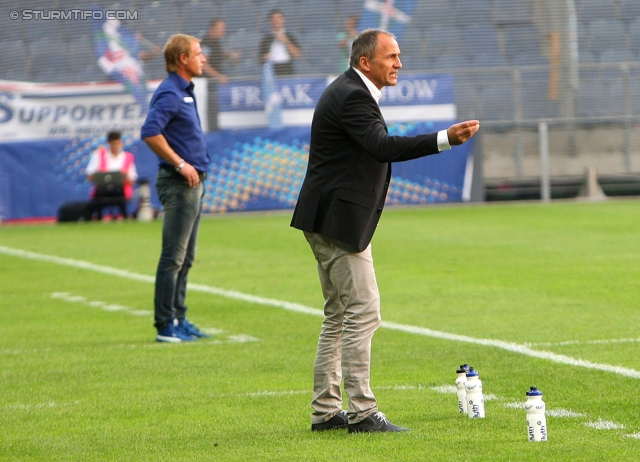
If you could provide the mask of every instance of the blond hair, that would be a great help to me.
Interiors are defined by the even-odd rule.
[[[193,42],[199,42],[199,38],[185,34],[175,34],[170,37],[169,38],[164,46],[163,51],[165,59],[165,67],[167,72],[175,72],[181,66],[180,56],[185,54],[188,58],[191,52],[191,47]]]

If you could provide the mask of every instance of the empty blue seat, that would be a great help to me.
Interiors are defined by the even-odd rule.
[[[345,18],[351,15],[361,15],[363,10],[363,0],[338,0],[338,9],[340,18]]]
[[[420,27],[432,27],[436,25],[446,26],[449,27],[455,25],[456,18],[452,10],[452,6],[453,4],[451,0],[431,0],[427,1],[417,1],[412,18],[412,21]]]
[[[37,82],[64,82],[68,73],[67,58],[67,53],[68,45],[58,40],[51,38],[44,38],[30,44],[29,49],[29,55],[31,63],[30,74],[31,78]]]
[[[181,8],[183,29],[184,33],[200,38],[205,37],[208,32],[210,22],[214,17],[219,17],[220,13],[218,6],[214,3],[209,1],[203,1],[199,2],[193,2],[184,4]]]
[[[602,19],[617,19],[617,10],[614,0],[577,0],[575,1],[578,18],[582,21],[586,23]]]
[[[424,59],[426,56],[426,43],[421,29],[411,26],[405,30],[404,35],[399,45],[402,53],[403,62],[407,57]]]
[[[260,22],[259,14],[260,12],[255,3],[250,0],[226,0],[221,6],[220,15],[227,21],[227,32],[230,33],[234,32],[240,29],[258,29]]]
[[[640,17],[632,22],[629,26],[629,38],[631,49],[636,55],[640,55]]]
[[[324,28],[331,30],[335,32],[337,21],[335,3],[331,0],[301,0],[298,9],[298,27],[301,32],[306,32],[313,29]],[[340,28],[344,20],[340,20]]]
[[[489,0],[456,0],[453,9],[450,8],[449,13],[453,15],[456,19],[456,24],[460,27],[468,27],[477,24],[489,24],[492,20],[492,9]]]
[[[471,67],[471,64],[468,59],[465,55],[441,55],[436,57],[431,60],[432,66],[434,69],[439,71],[464,68]]]
[[[626,40],[624,24],[620,21],[613,19],[600,19],[594,21],[589,24],[589,31],[591,47],[592,51],[598,54],[609,49],[622,49],[626,47]]]
[[[424,36],[426,48],[426,56],[435,58],[440,55],[447,54],[452,54],[459,53],[462,48],[462,39],[456,27],[449,27],[437,24],[426,29]]]
[[[177,7],[166,3],[155,2],[144,7],[139,14],[142,24],[142,34],[147,38],[151,40],[158,45],[163,46],[164,42],[155,41],[150,37],[156,37],[161,33],[166,33],[170,35],[181,32],[182,28],[179,11]]]
[[[622,64],[620,63],[635,61],[635,59],[632,52],[628,49],[614,50],[609,49],[603,52],[600,56],[600,62],[603,66],[600,71],[600,78],[608,80],[621,79],[623,75]]]
[[[12,80],[7,75],[11,75],[15,78],[16,75],[23,75],[22,80],[26,80],[26,73],[28,68],[26,59],[28,50],[26,44],[21,40],[4,40],[0,42],[0,63],[2,63],[0,67],[0,78]]]
[[[499,24],[532,23],[532,18],[531,10],[532,8],[532,2],[529,0],[493,0],[492,9],[493,19],[494,23]]]
[[[498,32],[495,26],[491,24],[475,24],[464,29],[461,34],[463,39],[463,43],[467,54],[472,57],[474,55],[479,53],[484,54],[498,55],[500,51]]]
[[[535,55],[540,55],[542,51],[541,48],[541,37],[538,28],[532,25],[525,25],[523,26],[515,25],[505,27],[504,36],[504,43],[506,56],[511,59],[519,55],[524,55],[528,54]]]
[[[619,5],[621,18],[624,22],[630,23],[640,18],[640,2],[637,0],[621,0]]]
[[[29,21],[16,20],[12,20],[9,15],[8,11],[3,9],[3,11],[0,15],[0,40],[17,40],[22,39],[22,31],[23,25]]]

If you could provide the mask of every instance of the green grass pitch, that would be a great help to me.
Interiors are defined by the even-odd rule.
[[[161,223],[126,222],[0,227],[0,310],[3,328],[0,337],[0,460],[123,460],[304,461],[603,460],[637,460],[640,442],[640,206],[638,199],[596,203],[570,202],[390,209],[385,212],[372,243],[385,323],[373,337],[372,386],[380,407],[394,423],[412,428],[408,434],[349,434],[345,431],[310,432],[312,367],[320,324],[321,294],[312,254],[301,233],[289,227],[290,213],[237,214],[203,219],[188,299],[191,322],[217,333],[213,338],[187,344],[156,344],[152,320],[153,277],[159,253]],[[467,362],[478,369],[484,385],[487,418],[475,420],[459,415],[453,386],[458,365]],[[530,385],[542,389],[547,406],[548,443],[528,442],[523,404]]]

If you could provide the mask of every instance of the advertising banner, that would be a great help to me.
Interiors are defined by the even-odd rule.
[[[60,85],[0,82],[0,219],[11,220],[56,216],[61,206],[68,202],[88,200],[92,186],[85,173],[91,154],[106,143],[105,136],[110,129],[123,131],[124,149],[133,153],[139,176],[149,180],[153,191],[158,159],[138,136],[144,117],[144,110],[120,83]],[[290,208],[294,207],[306,169],[309,152],[310,124],[316,102],[332,78],[290,78],[276,81],[281,100],[282,128],[268,128],[261,82],[221,85],[218,99],[221,130],[207,134],[207,141],[212,160],[205,186],[204,211],[209,213]],[[452,76],[448,75],[404,74],[396,87],[385,87],[380,104],[391,134],[411,136],[447,128],[455,119]],[[464,200],[465,174],[473,143],[468,143],[441,154],[394,165],[392,179],[387,200],[388,204],[423,204]],[[206,83],[197,81],[196,88],[201,123],[206,126]],[[154,192],[152,199],[155,208],[161,207]],[[159,81],[150,83],[150,94]],[[130,211],[138,207],[133,200]]]

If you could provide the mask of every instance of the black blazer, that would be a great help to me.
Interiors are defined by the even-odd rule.
[[[327,87],[317,103],[312,122],[309,160],[306,174],[293,215],[291,226],[304,231],[320,233],[345,243],[359,251],[364,250],[370,243],[383,209],[391,175],[391,162],[404,161],[438,153],[437,133],[409,137],[389,136],[386,125],[378,105],[360,76],[351,67]]]

